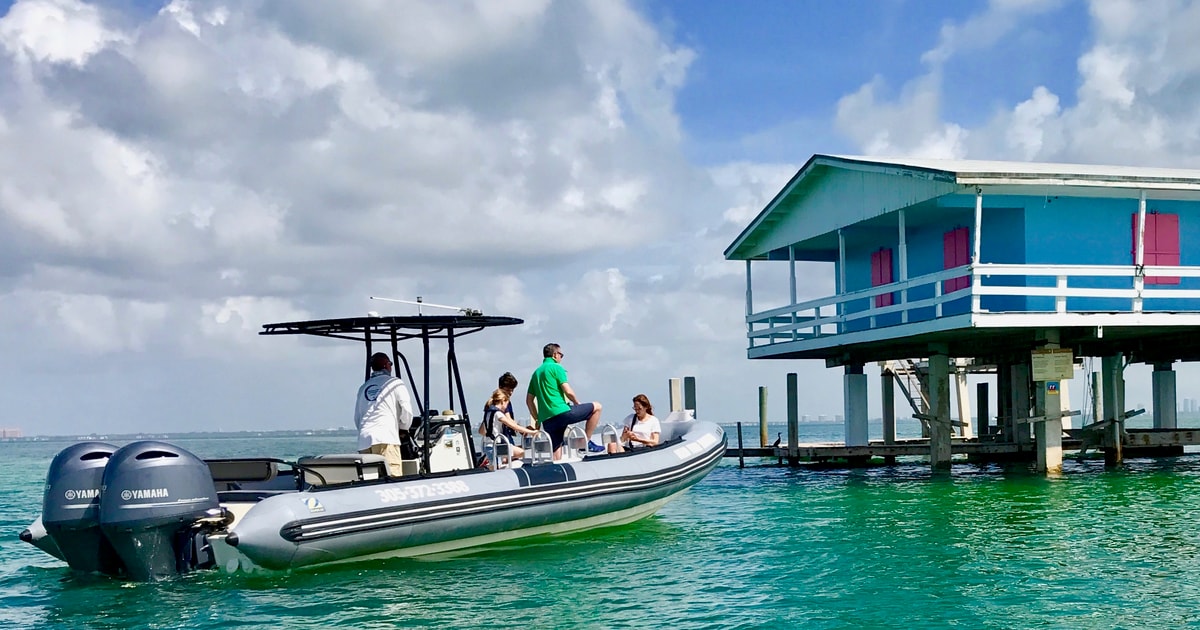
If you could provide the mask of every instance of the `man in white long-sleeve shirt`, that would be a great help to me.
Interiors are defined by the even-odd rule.
[[[370,453],[384,455],[390,475],[399,477],[402,473],[400,444],[402,433],[406,435],[412,424],[413,416],[408,389],[404,382],[391,374],[392,360],[385,353],[374,353],[370,360],[372,373],[368,380],[359,388],[355,411],[355,421],[359,432],[358,445],[360,453]]]

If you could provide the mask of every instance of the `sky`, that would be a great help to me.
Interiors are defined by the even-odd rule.
[[[35,434],[352,427],[353,396],[362,377],[362,349],[346,342],[256,335],[263,323],[379,313],[414,314],[410,306],[368,300],[380,296],[462,306],[525,320],[524,325],[468,336],[458,348],[467,395],[481,407],[500,372],[511,371],[525,384],[547,342],[562,344],[571,383],[582,399],[603,402],[607,420],[618,422],[641,391],[665,410],[669,377],[696,376],[698,416],[722,422],[755,421],[759,386],[768,386],[772,417],[782,418],[786,373],[801,374],[801,412],[810,415],[842,413],[841,373],[814,361],[750,361],[745,357],[744,264],[723,260],[723,250],[813,153],[1200,167],[1200,5],[1169,0],[817,1],[574,0],[289,2],[0,0],[0,425]],[[755,272],[756,306],[787,297],[786,264],[778,271]],[[800,300],[832,294],[831,266],[800,277]],[[1131,367],[1129,400],[1149,400],[1149,375]],[[1194,393],[1188,366],[1180,370],[1180,396]]]

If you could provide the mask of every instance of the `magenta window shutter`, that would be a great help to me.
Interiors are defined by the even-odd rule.
[[[880,286],[894,281],[892,266],[892,250],[888,248],[883,248],[873,253],[871,258],[872,286]],[[894,303],[893,294],[875,296],[875,307],[889,306]]]
[[[943,250],[944,269],[949,269],[969,263],[969,254],[968,241],[969,231],[964,226],[944,233],[943,240]],[[969,276],[962,276],[944,281],[944,293],[952,292],[969,286]]]
[[[1145,265],[1153,265],[1176,266],[1180,264],[1179,219],[1177,214],[1152,213],[1147,215],[1147,221],[1146,256]],[[1146,278],[1146,284],[1171,285],[1180,285],[1180,277],[1168,276],[1151,276]],[[1155,227],[1152,231],[1149,226]]]

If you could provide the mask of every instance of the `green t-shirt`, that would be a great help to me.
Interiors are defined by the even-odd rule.
[[[561,385],[567,382],[567,372],[553,357],[546,357],[540,367],[535,371],[531,377],[527,392],[536,396],[538,407],[538,418],[540,422],[565,412],[570,409],[561,389]]]

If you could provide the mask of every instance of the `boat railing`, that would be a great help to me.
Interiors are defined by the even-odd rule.
[[[978,263],[968,264],[873,287],[795,303],[748,314],[746,318],[749,348],[759,347],[932,320],[952,315],[1010,314],[1135,314],[1148,313],[1200,314],[1200,266],[1071,265]]]
[[[588,440],[587,436],[581,428],[577,426],[570,426],[565,433],[563,446],[564,450],[563,456],[568,457],[581,459],[588,454]]]
[[[533,438],[530,458],[532,463],[536,464],[545,463],[549,463],[553,461],[553,450],[551,438],[545,430],[541,430]]]
[[[619,432],[615,426],[607,423],[601,432],[600,444],[605,447],[607,452],[608,444],[617,444],[619,441]]]

